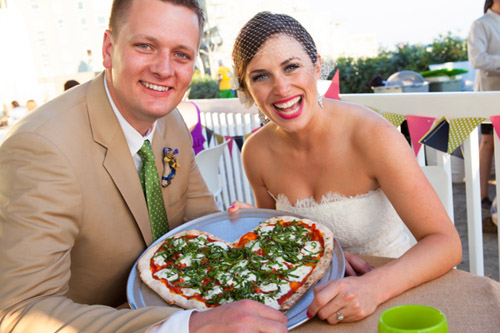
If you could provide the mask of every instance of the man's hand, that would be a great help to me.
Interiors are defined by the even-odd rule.
[[[193,312],[190,317],[189,328],[189,332],[228,332],[232,333],[241,332],[267,332],[271,333],[278,332],[287,332],[287,318],[281,312],[263,304],[252,300],[242,300],[233,303],[222,305],[213,309],[201,312]]]

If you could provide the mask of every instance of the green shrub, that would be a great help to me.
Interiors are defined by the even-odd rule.
[[[342,57],[337,59],[336,64],[336,69],[329,74],[328,79],[331,79],[337,69],[339,70],[340,88],[340,93],[367,93],[372,92],[369,82],[374,76],[379,75],[385,80],[394,73],[404,70],[409,70],[417,72],[421,72],[429,70],[429,64],[460,61],[467,60],[467,45],[466,40],[453,36],[449,33],[445,36],[441,35],[429,45],[425,46],[421,44],[412,45],[406,44],[397,45],[395,51],[380,51],[376,58],[362,58],[356,59],[348,57]]]
[[[190,85],[190,90],[188,95],[189,99],[204,99],[219,98],[219,91],[218,87],[217,82],[209,77],[203,78],[199,77],[199,75],[194,75]]]

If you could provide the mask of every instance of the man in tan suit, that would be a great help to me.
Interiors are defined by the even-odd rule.
[[[216,211],[217,207],[203,180],[195,163],[190,134],[176,108],[191,81],[203,25],[203,16],[196,0],[114,0],[109,29],[105,34],[103,45],[104,72],[93,80],[72,89],[38,109],[16,124],[0,144],[0,331],[39,332],[127,332],[144,331],[154,326],[154,330],[179,329],[195,331],[201,328],[223,331],[230,325],[239,325],[241,319],[249,330],[259,327],[264,331],[286,331],[286,319],[281,313],[255,301],[238,302],[205,312],[193,313],[170,307],[151,307],[135,310],[115,308],[126,302],[126,280],[135,261],[153,240],[147,205],[138,175],[142,160],[137,152],[145,140],[151,140],[157,170],[161,178],[163,173],[162,150],[166,147],[178,149],[177,159],[180,166],[170,185],[161,189],[170,230],[188,220]]]

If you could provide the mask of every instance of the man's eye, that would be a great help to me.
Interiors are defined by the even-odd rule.
[[[135,45],[137,46],[137,47],[144,50],[149,50],[150,48],[151,47],[147,44],[143,43],[139,43]]]
[[[177,52],[175,55],[180,58],[187,59],[189,60],[191,58],[188,54],[181,52]]]

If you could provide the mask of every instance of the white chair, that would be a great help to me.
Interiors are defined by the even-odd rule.
[[[422,170],[426,177],[437,193],[453,223],[453,207],[452,192],[451,180],[446,172],[443,167],[437,166],[421,166]],[[406,232],[410,239],[410,243],[412,246],[416,244],[416,240],[407,227],[404,225],[405,232]]]
[[[203,178],[207,184],[208,188],[213,194],[219,208],[222,209],[222,201],[218,199],[222,191],[222,187],[221,182],[219,171],[219,166],[220,160],[228,141],[226,140],[221,144],[204,150],[198,153],[195,157],[196,162],[199,168]]]

